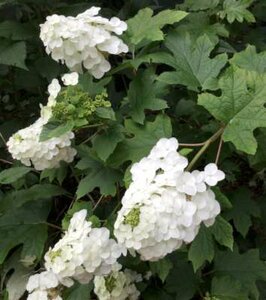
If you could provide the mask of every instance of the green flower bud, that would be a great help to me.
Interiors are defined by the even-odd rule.
[[[140,209],[138,206],[137,208],[133,208],[125,217],[124,220],[124,224],[128,224],[133,228],[137,226],[139,224],[140,220]]]

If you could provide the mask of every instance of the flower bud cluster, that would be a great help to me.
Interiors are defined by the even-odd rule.
[[[95,276],[94,281],[94,292],[97,296],[99,300],[138,300],[140,293],[136,287],[135,283],[141,281],[142,281],[142,276],[131,270],[126,269],[125,271],[114,271],[106,276]]]
[[[56,104],[52,108],[52,114],[53,118],[62,122],[70,121],[70,120],[74,121],[77,126],[87,124],[92,122],[95,118],[95,113],[97,108],[103,107],[107,108],[111,107],[111,103],[107,100],[107,95],[108,94],[104,93],[97,95],[93,98],[91,97],[85,92],[76,86],[70,86],[63,90],[58,96],[56,100]]]
[[[87,211],[84,209],[72,215],[68,229],[63,236],[44,256],[46,271],[30,277],[27,286],[27,290],[31,293],[48,293],[52,287],[55,291],[57,286],[62,285],[68,287],[72,286],[75,280],[83,284],[90,282],[94,276],[101,276],[108,275],[111,271],[120,269],[117,260],[125,249],[114,240],[110,238],[110,231],[106,228],[92,228],[92,222],[86,221]],[[29,297],[33,297],[31,294]],[[27,298],[32,300],[33,298]]]
[[[48,88],[49,96],[47,106],[41,107],[41,117],[31,125],[25,128],[20,130],[10,137],[7,143],[8,150],[14,159],[20,160],[24,165],[29,166],[32,164],[36,170],[42,170],[52,168],[56,168],[60,166],[60,161],[64,161],[68,163],[72,162],[76,154],[76,150],[71,147],[71,141],[74,137],[74,133],[70,131],[65,133],[58,137],[54,137],[44,141],[40,141],[40,137],[44,127],[52,116],[52,108],[56,103],[56,99],[61,89],[61,87],[57,79],[54,79]]]
[[[115,16],[109,20],[98,15],[100,8],[94,6],[75,17],[68,17],[61,15],[52,15],[47,17],[45,23],[41,25],[40,37],[44,44],[47,53],[51,55],[54,60],[59,61],[66,64],[69,69],[79,72],[82,72],[82,66],[86,69],[96,78],[100,78],[111,68],[110,64],[106,58],[109,54],[119,54],[128,52],[128,48],[117,35],[121,35],[127,28],[127,24]]]
[[[141,255],[141,259],[146,260],[155,261],[181,247],[182,244],[191,242],[196,236],[203,221],[207,227],[213,224],[216,216],[220,213],[220,204],[216,201],[214,193],[208,187],[216,185],[218,181],[224,179],[224,173],[216,168],[216,164],[210,164],[205,167],[204,171],[197,171],[190,172],[184,171],[188,163],[187,159],[177,152],[178,146],[178,141],[174,138],[167,139],[163,138],[157,142],[147,157],[145,157],[131,167],[132,181],[122,200],[122,207],[118,214],[114,227],[114,234],[119,242],[131,251],[136,251]]]

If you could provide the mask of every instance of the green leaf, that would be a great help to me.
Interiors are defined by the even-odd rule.
[[[233,250],[234,239],[233,236],[233,229],[231,225],[224,219],[220,216],[218,216],[215,221],[214,225],[210,227],[210,231],[211,231],[214,237],[218,243]]]
[[[21,190],[8,193],[1,199],[0,204],[0,215],[3,214],[3,215],[9,210],[14,210],[19,207],[23,205],[24,203],[32,201],[39,201],[43,199],[50,199],[57,196],[62,195],[66,193],[64,189],[55,185],[47,184],[37,184],[27,189]]]
[[[6,290],[7,288],[9,298],[6,300],[10,299],[15,300],[20,300],[25,292],[26,290],[26,285],[29,278],[34,268],[32,264],[28,267],[24,263],[24,261],[22,265],[22,263],[20,255],[20,249],[18,249],[6,260],[2,266],[1,274],[2,278],[8,278],[8,280],[6,284]],[[7,274],[11,274],[13,271],[12,275],[7,277]]]
[[[181,5],[182,8],[187,9],[190,11],[198,11],[202,10],[213,9],[219,4],[220,0],[200,0],[202,1],[194,0],[185,0],[184,4]]]
[[[103,133],[98,135],[92,140],[93,148],[96,152],[98,156],[101,160],[106,161],[109,156],[113,153],[118,143],[122,141],[124,138],[123,132],[124,130],[122,126],[118,124],[115,123],[106,129]]]
[[[23,244],[21,256],[23,258],[27,256],[34,256],[39,260],[41,257],[47,237],[47,226],[45,222],[50,210],[50,203],[46,200],[35,201],[27,202],[15,209],[10,209],[0,216],[0,242],[1,246],[0,251],[0,264],[3,262],[11,249],[19,245]]]
[[[258,217],[260,216],[260,212],[259,208],[257,204],[254,200],[251,199],[251,194],[249,190],[245,188],[239,188],[230,198],[233,205],[233,208],[229,211],[226,212],[224,216],[225,216],[227,220],[233,220],[234,226],[236,227],[237,231],[241,233],[243,237],[245,237],[251,225],[252,225],[251,216]]]
[[[61,186],[63,182],[67,175],[67,163],[63,162],[61,162],[59,168],[47,169],[46,169],[41,172],[40,179],[41,181],[46,178],[48,178],[50,183],[51,183],[56,179],[59,183]]]
[[[263,127],[263,129],[261,129],[259,133],[256,137],[256,138],[258,142],[258,147],[256,152],[255,155],[251,156],[248,157],[251,165],[256,167],[259,170],[261,170],[266,167],[266,150],[265,152],[266,146],[266,131]]]
[[[235,246],[234,252],[228,251],[222,251],[217,253],[215,260],[214,269],[216,276],[230,276],[234,279],[240,282],[243,290],[251,295],[256,299],[258,299],[258,290],[256,286],[256,280],[266,280],[266,266],[265,262],[261,261],[259,257],[259,249],[254,249],[250,250],[243,254],[239,254],[237,249]]]
[[[105,86],[111,81],[112,77],[106,77],[96,82],[93,80],[93,76],[91,74],[87,73],[86,73],[79,76],[79,85],[81,85],[83,90],[88,93],[91,97],[95,97],[98,94],[100,94],[105,91]]]
[[[89,300],[91,299],[90,294],[92,290],[93,286],[90,282],[90,284],[83,284],[75,283],[73,286],[65,290],[65,291],[63,294],[63,299],[66,300]]]
[[[219,12],[218,13],[219,17],[223,19],[226,18],[229,23],[233,23],[235,21],[241,22],[241,23],[245,20],[248,22],[255,22],[255,18],[253,14],[248,10],[247,9],[253,2],[253,0],[225,0],[223,4],[223,10]]]
[[[126,139],[120,143],[118,145],[113,154],[109,157],[108,162],[114,166],[118,166],[127,161],[135,162],[144,156],[146,156],[159,139],[165,137],[171,137],[172,133],[171,121],[169,117],[165,115],[158,115],[153,122],[147,122],[143,125],[136,124],[131,119],[125,120],[125,126],[127,134],[133,134],[134,137]]]
[[[225,194],[223,194],[219,188],[220,187],[212,187],[212,191],[215,193],[215,197],[218,202],[220,203],[222,210],[227,210],[232,208],[232,205],[230,201]]]
[[[192,262],[195,273],[197,271],[199,267],[201,267],[206,260],[210,262],[213,260],[214,256],[214,245],[212,236],[211,231],[207,229],[204,225],[202,225],[196,237],[192,243],[189,250],[188,255],[189,260]]]
[[[0,184],[10,184],[17,181],[19,179],[31,171],[31,168],[25,167],[13,167],[0,172]]]
[[[35,30],[34,26],[30,23],[20,23],[12,21],[5,21],[0,23],[0,37],[9,38],[7,39],[16,40],[26,40],[34,37],[37,32]]]
[[[173,266],[172,262],[168,259],[166,258],[164,258],[160,260],[155,262],[150,262],[150,268],[153,274],[158,274],[159,278],[164,282]]]
[[[191,263],[187,261],[187,253],[178,252],[173,254],[172,259],[174,266],[170,271],[169,275],[166,279],[165,290],[176,297],[170,299],[183,300],[188,300],[193,299],[193,297],[196,293],[199,284],[199,280],[198,276],[194,272]]]
[[[167,108],[168,106],[166,101],[159,98],[158,97],[162,91],[158,86],[158,82],[155,84],[156,75],[152,69],[148,69],[143,72],[139,72],[135,78],[131,82],[129,86],[128,97],[130,108],[130,114],[135,122],[142,124],[144,123],[145,115],[145,109],[154,110],[161,110]]]
[[[79,199],[97,187],[99,188],[102,195],[110,195],[114,196],[116,193],[116,183],[122,181],[122,176],[121,172],[115,169],[109,167],[104,164],[100,161],[94,159],[94,158],[87,156],[82,159],[77,165],[76,167],[82,170],[86,170],[86,175],[79,183],[77,191],[76,190],[77,198]]]
[[[230,61],[230,63],[242,69],[244,69],[250,71],[255,71],[261,74],[265,73],[266,71],[266,51],[259,53],[256,52],[256,48],[254,46],[248,45],[246,49],[245,50],[238,53],[235,53],[233,57]]]
[[[266,108],[264,107],[266,94],[266,89],[265,84],[266,80],[266,76],[256,74],[252,81],[246,75],[246,71],[235,67],[230,67],[219,81],[219,87],[223,93],[220,97],[207,93],[199,95],[198,103],[203,106],[218,120],[222,122],[226,125],[223,135],[223,139],[225,142],[230,141],[234,144],[236,148],[249,154],[255,154],[257,147],[257,143],[252,132],[259,127],[266,127]]]
[[[240,282],[236,279],[230,276],[223,276],[221,277],[214,277],[212,281],[211,292],[212,296],[216,297],[221,300],[249,300],[248,294],[244,292]]]
[[[126,35],[132,44],[137,45],[143,42],[141,45],[147,44],[149,42],[155,41],[159,41],[164,39],[164,35],[161,29],[168,24],[173,24],[183,19],[187,14],[186,12],[173,10],[165,10],[161,12],[154,16],[153,15],[153,10],[149,8],[145,8],[140,10],[137,15],[127,21],[128,27],[128,31],[127,29]],[[142,25],[145,24],[145,26]]]
[[[67,123],[61,124],[57,122],[49,122],[43,126],[42,132],[41,132],[39,140],[41,142],[43,142],[52,138],[59,137],[64,134],[70,131],[74,128],[74,122],[72,121],[68,121]]]
[[[97,108],[96,109],[95,113],[99,118],[106,119],[107,119],[115,121],[116,119],[115,114],[112,108],[108,107],[110,108],[104,107],[99,107]]]
[[[172,32],[167,36],[165,43],[166,47],[172,52],[174,60],[172,59],[164,63],[166,63],[173,67],[177,71],[166,72],[162,73],[157,79],[169,84],[179,84],[187,86],[190,89],[196,91],[201,87],[203,89],[212,89],[216,87],[216,78],[227,61],[227,54],[221,54],[213,58],[210,58],[210,55],[215,46],[214,42],[211,42],[207,35],[200,36],[196,41],[192,40],[190,35],[186,33]]]
[[[0,64],[9,65],[9,66],[13,66],[26,70],[28,70],[25,64],[26,54],[26,46],[25,42],[12,42],[5,40],[1,40],[0,43]]]

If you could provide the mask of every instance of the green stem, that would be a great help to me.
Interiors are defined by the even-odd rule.
[[[203,146],[198,152],[192,160],[188,166],[186,170],[189,171],[190,171],[198,160],[199,160],[202,155],[207,149],[211,144],[212,143],[220,137],[224,130],[224,128],[220,128],[217,132],[206,141]]]

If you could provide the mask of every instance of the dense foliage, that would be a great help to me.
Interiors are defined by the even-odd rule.
[[[28,294],[42,287],[36,299],[47,299],[44,290],[49,289],[49,299],[81,300],[88,299],[178,299],[231,300],[266,299],[266,192],[265,179],[266,157],[266,4],[264,0],[192,0],[178,1],[164,0],[96,1],[68,0],[1,0],[0,5],[0,298],[6,300],[27,299]],[[101,7],[100,15],[105,18],[97,21],[84,12],[91,8],[98,13],[94,7]],[[134,230],[140,223],[144,224],[136,235]],[[85,26],[92,21],[93,33]]]

